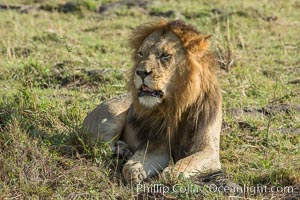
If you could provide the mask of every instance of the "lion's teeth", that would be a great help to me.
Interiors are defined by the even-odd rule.
[[[142,86],[142,91],[148,92],[152,92],[155,91],[145,86]]]

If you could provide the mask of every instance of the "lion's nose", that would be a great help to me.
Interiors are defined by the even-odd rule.
[[[143,79],[152,73],[152,71],[146,72],[148,71],[136,71],[136,74],[142,78]]]

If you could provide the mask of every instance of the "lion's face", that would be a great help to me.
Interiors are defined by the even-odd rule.
[[[157,30],[146,37],[139,49],[136,51],[135,60],[136,64],[134,70],[133,83],[138,93],[138,99],[141,105],[146,107],[151,108],[160,104],[171,95],[174,91],[173,82],[172,78],[174,74],[185,58],[185,54],[184,49],[179,39],[173,32],[169,31],[164,34],[162,30]]]

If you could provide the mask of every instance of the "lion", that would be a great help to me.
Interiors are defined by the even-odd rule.
[[[181,174],[187,178],[199,174],[221,170],[219,155],[220,134],[222,119],[222,100],[221,91],[216,76],[216,59],[209,49],[210,45],[210,35],[202,35],[193,27],[179,20],[174,21],[160,20],[138,26],[132,33],[129,43],[133,51],[133,59],[134,65],[131,70],[128,85],[129,93],[109,100],[101,104],[84,119],[83,126],[90,135],[92,139],[110,143],[111,149],[128,160],[123,166],[122,175],[127,183],[140,183],[146,179],[161,173],[177,176]]]

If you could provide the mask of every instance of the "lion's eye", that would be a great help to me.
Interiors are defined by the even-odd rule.
[[[138,52],[137,53],[138,57],[143,57],[143,53],[140,51]]]
[[[171,55],[166,53],[161,53],[163,54],[159,55],[159,59],[163,60],[161,61],[166,61],[170,59],[171,57]]]

